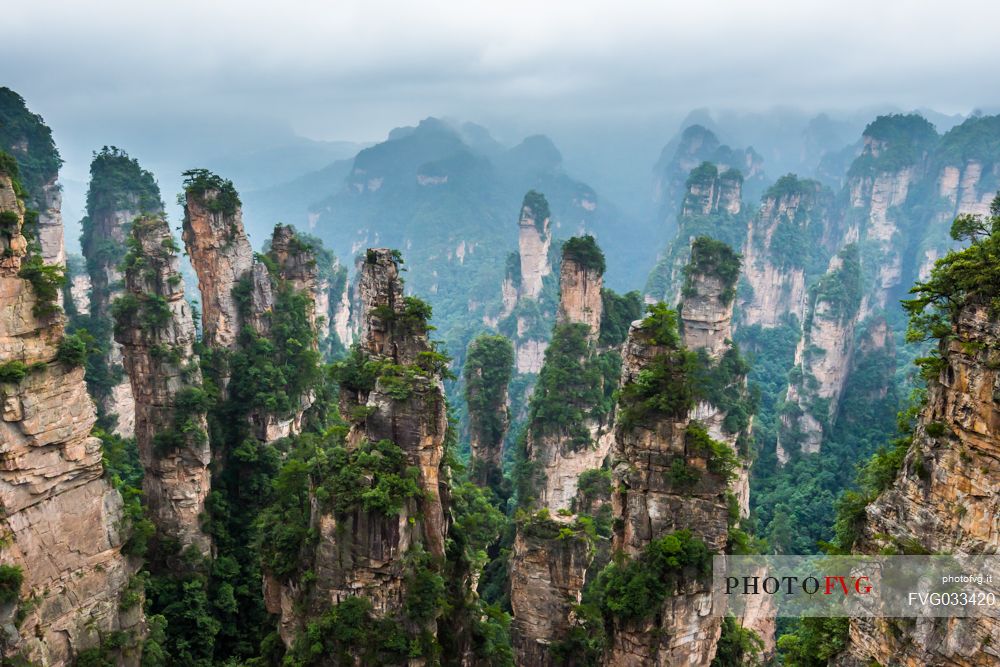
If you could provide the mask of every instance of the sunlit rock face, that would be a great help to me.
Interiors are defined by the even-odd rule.
[[[24,363],[24,374],[11,375],[0,384],[2,411],[0,423],[0,502],[5,510],[0,524],[6,544],[0,552],[0,564],[19,567],[23,577],[16,604],[5,604],[0,612],[6,639],[0,646],[5,660],[20,657],[39,665],[72,665],[80,651],[99,645],[103,634],[121,630],[131,633],[131,653],[121,656],[122,664],[138,665],[136,646],[145,632],[141,605],[120,609],[121,595],[139,566],[120,552],[126,535],[120,495],[103,476],[101,443],[90,434],[95,421],[95,408],[85,389],[83,367],[69,366],[56,356],[64,333],[61,315],[39,317],[34,311],[39,299],[28,281],[17,276],[29,244],[22,233],[25,206],[15,193],[10,174],[0,174],[0,214],[7,214],[8,233],[0,236],[0,365]],[[24,619],[14,621],[20,607]]]
[[[200,525],[211,483],[208,466],[211,461],[205,406],[189,405],[202,390],[199,357],[194,353],[195,330],[190,306],[186,300],[174,241],[167,221],[161,215],[138,218],[132,224],[133,247],[126,259],[125,292],[120,303],[136,304],[128,309],[118,305],[114,339],[122,346],[123,359],[135,399],[136,419],[135,436],[144,470],[143,490],[151,515],[159,530],[185,547],[191,546],[206,556],[212,553],[211,541]]]

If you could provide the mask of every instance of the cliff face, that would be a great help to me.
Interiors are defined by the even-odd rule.
[[[274,268],[274,276],[265,262],[255,257],[244,229],[239,198],[232,183],[207,172],[189,172],[186,184],[186,199],[183,238],[194,269],[198,276],[201,298],[204,341],[208,347],[234,351],[255,341],[240,336],[245,328],[249,338],[267,338],[271,335],[272,320],[281,290],[308,296],[306,316],[310,327],[315,333],[319,315],[315,306],[319,284],[315,252],[291,227],[279,224],[274,228],[269,256]],[[298,404],[288,411],[278,413],[263,406],[256,406],[249,415],[254,434],[260,441],[269,442],[300,432],[302,416],[314,399],[308,391],[295,398]],[[222,365],[217,379],[224,397],[228,395],[229,369]]]
[[[550,213],[548,203],[543,195],[532,190],[524,196],[518,223],[518,251],[508,257],[505,275],[501,284],[501,303],[499,311],[493,316],[484,315],[483,321],[488,326],[497,328],[514,343],[517,373],[522,374],[536,374],[540,371],[547,343],[546,333],[554,315],[555,301],[548,277],[553,272],[549,255],[551,246]]]
[[[537,299],[541,292],[543,278],[551,272],[551,266],[548,260],[548,253],[551,241],[550,219],[547,203],[541,205],[537,200],[525,198],[519,221],[519,239],[518,244],[521,263],[521,278],[519,296],[530,299]]]
[[[806,454],[820,451],[824,433],[828,432],[836,418],[841,397],[850,368],[855,347],[855,330],[862,299],[859,253],[856,246],[850,245],[831,260],[828,272],[810,288],[810,302],[803,326],[803,335],[796,349],[795,366],[791,373],[777,446],[779,461],[786,461],[788,447],[797,446]]]
[[[722,144],[713,132],[700,125],[692,125],[684,129],[678,140],[665,147],[654,169],[654,201],[658,205],[661,217],[668,227],[672,227],[687,193],[686,182],[691,171],[706,161],[717,165],[720,170],[735,169],[741,172],[747,181],[756,186],[764,181],[763,158],[752,149],[734,149]]]
[[[997,347],[1000,336],[1000,324],[984,303],[972,302],[965,306],[954,320],[954,338],[940,347],[945,367],[929,386],[927,402],[918,419],[911,444],[893,484],[867,508],[863,531],[854,548],[860,553],[899,552],[971,554],[995,553],[1000,545],[996,525],[998,458],[1000,454],[1000,376]],[[914,667],[920,665],[944,665],[965,667],[993,665],[1000,661],[1000,622],[995,618],[921,619],[907,626],[890,619],[852,619],[850,631],[850,653],[860,660]]]
[[[122,151],[105,148],[95,156],[91,166],[91,181],[88,193],[87,216],[82,222],[81,244],[91,284],[91,313],[95,321],[100,323],[112,321],[111,304],[124,291],[124,278],[119,268],[126,251],[131,222],[143,213],[158,214],[163,210],[159,189],[151,173],[142,169],[137,162]],[[115,418],[115,431],[126,438],[134,434],[134,401],[129,379],[122,374],[122,351],[108,329],[107,339],[101,341],[104,352],[102,361],[108,378],[108,383],[89,382],[90,388],[104,415]]]
[[[749,515],[749,462],[743,449],[751,427],[752,404],[746,385],[746,367],[730,340],[732,311],[740,268],[740,257],[721,242],[701,236],[694,241],[685,274],[679,336],[671,333],[673,313],[658,308],[645,320],[632,324],[624,350],[619,410],[612,449],[614,480],[612,499],[616,527],[612,548],[635,560],[656,540],[679,530],[688,530],[713,553],[724,553],[736,521]],[[683,578],[674,595],[668,595],[659,609],[642,619],[615,619],[606,665],[707,665],[712,661],[721,632],[721,619],[710,615],[712,601],[708,583],[697,578]],[[764,635],[765,645],[773,647],[773,629],[765,610],[743,619],[744,625]],[[669,409],[650,408],[644,397],[660,396]],[[724,393],[737,398],[724,404]],[[691,364],[702,369],[689,376]]]
[[[532,499],[520,498],[532,514],[519,520],[510,565],[510,596],[513,613],[512,637],[519,664],[554,665],[550,645],[566,638],[574,624],[572,610],[580,602],[587,574],[595,555],[595,541],[600,539],[581,530],[580,516],[591,516],[598,508],[582,508],[578,486],[582,475],[600,470],[611,446],[610,417],[601,407],[608,379],[595,372],[600,352],[597,346],[603,305],[601,298],[603,256],[591,236],[567,240],[562,251],[559,316],[532,401],[523,455],[531,471],[530,489],[522,489],[522,494],[531,493]],[[558,404],[573,411],[564,424],[553,423],[553,412]]]
[[[122,346],[124,363],[135,399],[135,437],[144,471],[143,490],[152,517],[162,534],[207,555],[211,553],[211,540],[201,529],[200,520],[210,488],[209,464],[211,459],[205,410],[206,399],[202,389],[198,355],[194,354],[195,330],[190,307],[184,298],[184,285],[180,275],[175,243],[163,216],[146,216],[132,222],[130,251],[126,258],[125,293],[116,303],[115,339]]]
[[[503,446],[510,423],[508,404],[510,382],[514,358],[512,344],[502,336],[481,335],[470,343],[463,371],[466,399],[469,412],[469,438],[474,480],[481,485],[499,488],[503,481]]]
[[[236,347],[242,322],[238,305],[233,295],[233,289],[242,278],[251,274],[253,267],[253,251],[243,226],[241,209],[232,184],[206,176],[204,181],[195,181],[186,189],[185,214],[182,237],[198,279],[201,296],[202,321],[204,342],[210,347],[232,349]]]
[[[0,213],[5,231],[0,237],[0,353],[2,412],[0,423],[0,502],[5,510],[1,527],[5,546],[0,552],[2,564],[19,570],[24,580],[12,591],[15,601],[0,607],[5,633],[2,649],[4,658],[22,657],[43,665],[72,665],[78,652],[99,645],[103,636],[120,630],[131,633],[130,646],[141,638],[143,623],[141,606],[120,610],[120,599],[137,567],[120,551],[126,535],[120,496],[103,477],[101,443],[89,434],[95,422],[94,405],[86,393],[83,368],[60,360],[59,346],[64,337],[61,317],[39,319],[33,311],[39,300],[28,280],[17,277],[28,245],[21,233],[25,208],[15,195],[10,174],[0,174]],[[138,655],[122,656],[123,664],[138,664]],[[20,608],[24,620],[14,619]]]
[[[630,425],[616,424],[613,452],[615,488],[612,498],[617,526],[612,547],[635,559],[654,539],[680,529],[689,529],[713,551],[721,553],[726,543],[728,529],[727,518],[726,481],[709,472],[705,457],[687,446],[686,431],[691,421],[686,410],[672,415],[663,415]],[[721,618],[709,615],[712,602],[708,583],[692,581],[676,594],[669,596],[652,618],[629,622],[616,622],[606,664],[619,666],[660,665],[709,665],[721,632]],[[672,364],[677,352],[669,346],[657,344],[647,329],[637,322],[630,331],[623,355],[622,388],[637,383],[642,372],[657,363]],[[672,470],[683,468],[690,476],[671,475]]]
[[[709,162],[704,162],[690,171],[685,186],[685,195],[680,205],[680,211],[677,217],[677,233],[651,273],[644,290],[647,303],[654,303],[661,300],[671,304],[677,304],[684,281],[683,271],[688,259],[692,242],[698,235],[707,235],[720,240],[733,247],[742,247],[746,233],[747,215],[742,204],[743,177],[738,170],[731,168],[723,169]]]
[[[62,191],[55,175],[42,185],[41,192],[37,202],[38,216],[38,232],[37,236],[40,247],[40,253],[45,263],[65,266],[66,258],[61,210]]]
[[[281,634],[288,644],[306,620],[355,595],[369,598],[374,616],[395,618],[403,614],[410,561],[418,551],[428,554],[436,563],[444,560],[446,528],[442,497],[444,444],[448,421],[440,370],[421,365],[432,348],[428,340],[425,316],[417,301],[403,297],[397,259],[389,249],[372,249],[367,252],[360,281],[361,317],[360,354],[381,368],[373,384],[342,386],[341,413],[351,416],[352,425],[344,446],[355,454],[374,443],[387,442],[400,450],[408,469],[412,468],[417,491],[401,501],[399,512],[384,512],[359,506],[341,512],[333,511],[318,500],[313,500],[311,523],[319,538],[308,559],[316,578],[307,589],[269,576],[265,584],[265,595],[270,611],[281,614]],[[436,621],[426,619],[422,627],[434,634]],[[401,391],[400,381],[405,382],[406,391]]]
[[[557,318],[557,323],[574,323],[586,325],[591,342],[596,342],[600,329],[602,310],[603,266],[588,264],[584,258],[577,257],[564,248],[563,256],[560,268],[560,297]]]
[[[745,278],[751,290],[749,297],[742,298],[739,307],[741,326],[760,325],[765,328],[775,328],[790,314],[800,322],[804,319],[807,302],[806,284],[815,276],[817,264],[836,252],[837,226],[832,193],[814,181],[801,180],[787,175],[765,194],[758,212],[751,220],[743,249]]]

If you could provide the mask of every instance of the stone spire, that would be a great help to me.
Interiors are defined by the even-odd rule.
[[[0,417],[0,506],[4,507],[0,525],[4,546],[0,551],[0,565],[7,569],[5,583],[15,602],[0,607],[0,623],[5,628],[0,646],[0,663],[19,655],[32,663],[56,665],[73,664],[81,651],[100,645],[102,635],[120,631],[132,632],[141,640],[143,617],[141,605],[122,610],[122,594],[139,565],[121,551],[129,532],[121,497],[104,476],[101,442],[90,434],[95,422],[95,408],[85,389],[82,352],[64,337],[62,317],[50,316],[38,307],[48,298],[40,294],[31,280],[19,276],[28,246],[22,230],[26,210],[13,184],[17,176],[16,163],[0,151],[0,407]]]
[[[125,293],[115,304],[115,339],[121,346],[136,405],[135,435],[145,473],[143,485],[147,503],[154,521],[163,534],[205,554],[211,554],[211,540],[201,529],[200,520],[210,488],[209,464],[211,459],[206,420],[207,397],[202,389],[198,355],[194,353],[195,331],[191,309],[184,297],[184,285],[179,270],[176,245],[167,222],[163,216],[145,216],[132,223],[130,251],[125,260]]]

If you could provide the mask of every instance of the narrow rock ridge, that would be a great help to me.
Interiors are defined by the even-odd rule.
[[[62,318],[37,318],[33,311],[38,299],[29,281],[17,276],[28,245],[21,232],[25,210],[11,183],[16,174],[0,173],[0,214],[5,232],[0,234],[0,362],[8,377],[0,385],[2,412],[0,428],[0,502],[5,510],[0,525],[5,546],[0,552],[1,564],[19,568],[23,576],[17,603],[4,605],[0,613],[5,637],[0,646],[4,659],[19,657],[40,665],[74,665],[77,653],[100,644],[103,636],[119,631],[129,632],[131,647],[140,641],[145,628],[141,605],[120,609],[123,591],[139,567],[120,551],[127,534],[121,497],[103,476],[101,442],[90,434],[95,421],[95,407],[86,392],[83,368],[60,361],[58,348],[63,338]],[[123,655],[121,665],[137,665],[138,654]],[[16,621],[19,608],[24,618]]]
[[[202,529],[200,523],[211,484],[209,466],[211,455],[207,432],[206,410],[199,359],[194,350],[195,330],[191,309],[184,297],[184,285],[179,269],[176,245],[164,216],[152,215],[139,217],[132,223],[130,248],[125,260],[125,293],[115,304],[115,339],[122,347],[124,362],[135,399],[135,437],[144,471],[143,488],[152,519],[162,534],[207,555],[212,553],[211,539]]]
[[[787,461],[789,447],[797,447],[804,453],[820,452],[823,436],[835,423],[841,398],[855,351],[855,331],[862,301],[861,269],[858,248],[852,243],[831,259],[827,273],[809,289],[810,304],[803,325],[803,335],[796,348],[795,365],[791,373],[777,441],[777,455],[780,463]]]
[[[408,553],[419,546],[434,559],[445,559],[446,526],[441,490],[445,483],[444,448],[448,419],[440,370],[425,370],[419,365],[433,349],[428,338],[424,312],[416,300],[403,297],[396,252],[386,249],[369,249],[366,254],[359,285],[361,301],[361,333],[358,351],[369,361],[408,368],[414,373],[405,396],[401,397],[390,373],[379,375],[371,388],[341,388],[341,414],[351,415],[352,425],[345,441],[351,451],[367,443],[390,440],[403,451],[408,465],[418,469],[417,484],[421,493],[406,500],[398,513],[386,514],[359,508],[342,517],[323,510],[320,501],[313,501],[311,523],[318,536],[310,567],[316,578],[307,589],[300,589],[295,582],[282,582],[270,576],[265,579],[265,598],[272,613],[281,613],[280,633],[288,645],[307,620],[352,596],[362,595],[370,599],[375,616],[396,616],[403,612]],[[435,621],[429,621],[426,630],[435,632]]]
[[[97,322],[112,321],[111,303],[122,294],[124,279],[119,267],[124,256],[131,223],[141,214],[160,214],[163,210],[159,189],[152,175],[121,150],[104,148],[92,161],[87,216],[82,222],[81,246],[87,265],[91,288],[91,312]],[[90,383],[90,391],[100,405],[103,414],[115,418],[115,432],[127,438],[134,435],[134,400],[129,379],[122,372],[122,351],[109,330],[103,362],[110,376],[121,374],[119,381],[109,388]]]
[[[243,322],[232,290],[247,275],[259,276],[260,272],[254,272],[254,253],[243,226],[241,205],[232,184],[206,172],[196,174],[186,182],[185,211],[182,237],[198,280],[201,300],[203,339],[206,345],[214,348],[235,349]]]
[[[855,553],[995,554],[1000,546],[996,509],[1000,493],[996,483],[1000,470],[1000,324],[981,299],[964,306],[953,320],[953,338],[939,347],[945,363],[938,377],[929,382],[927,401],[917,421],[911,444],[893,484],[867,508],[861,536],[855,544]],[[992,618],[919,619],[909,625],[894,619],[858,619],[851,619],[849,655],[864,665],[871,661],[902,666],[943,665],[954,667],[983,667],[1000,663],[1000,620]]]
[[[567,240],[561,260],[559,316],[533,401],[532,420],[527,427],[524,457],[537,472],[534,491],[538,496],[529,508],[534,514],[518,523],[510,567],[510,596],[513,613],[512,638],[519,665],[554,665],[549,645],[566,638],[574,623],[571,609],[580,602],[588,571],[595,557],[594,540],[580,529],[577,505],[582,502],[577,485],[583,473],[601,468],[611,445],[610,414],[598,419],[590,416],[597,405],[580,405],[580,423],[572,430],[547,426],[545,410],[534,408],[535,404],[579,401],[565,386],[549,386],[547,373],[566,372],[565,364],[577,364],[579,375],[585,375],[599,353],[597,345],[601,324],[604,257],[591,236]],[[597,376],[596,396],[603,395],[603,377]],[[567,382],[590,382],[579,377],[567,378]]]

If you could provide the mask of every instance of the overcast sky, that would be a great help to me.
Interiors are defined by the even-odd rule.
[[[614,119],[681,112],[701,106],[757,109],[785,103],[816,110],[890,103],[904,107],[927,106],[954,113],[996,104],[1000,95],[1000,2],[974,2],[753,0],[653,1],[521,0],[487,1],[204,0],[60,2],[33,0],[5,3],[0,56],[4,83],[20,92],[54,124],[68,127],[121,118],[170,119],[239,115],[286,120],[298,132],[314,138],[368,140],[383,137],[388,129],[433,113],[480,120],[517,115],[523,118]]]
[[[182,163],[233,153],[249,138],[270,146],[293,133],[319,140],[380,141],[390,129],[433,115],[480,122],[511,144],[529,133],[548,132],[583,165],[603,162],[591,144],[605,143],[604,151],[618,151],[644,175],[687,111],[696,108],[762,110],[785,104],[811,111],[892,105],[898,109],[929,108],[952,114],[1000,107],[1000,3],[986,1],[810,0],[532,0],[168,0],[6,1],[0,14],[0,83],[19,91],[52,128],[64,158],[65,210],[71,219],[79,215],[91,151],[106,143],[123,146],[175,188]]]

